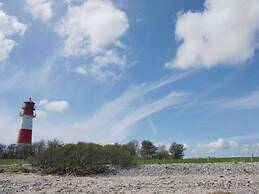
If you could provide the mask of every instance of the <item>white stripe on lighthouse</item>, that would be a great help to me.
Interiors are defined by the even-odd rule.
[[[32,116],[24,115],[23,114],[22,120],[21,129],[32,129],[33,119],[33,117]]]

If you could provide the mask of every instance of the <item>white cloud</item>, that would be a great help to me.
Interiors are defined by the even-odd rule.
[[[239,145],[239,143],[235,141],[231,140],[227,140],[222,138],[220,138],[215,141],[211,142],[207,144],[200,144],[198,145],[198,149],[204,149],[210,152],[213,152],[220,149],[235,148],[237,148]]]
[[[87,140],[92,141],[114,142],[123,140],[127,135],[128,129],[133,125],[139,121],[166,108],[174,105],[179,104],[186,100],[186,94],[181,92],[173,92],[153,102],[150,102],[140,106],[138,103],[139,99],[149,93],[166,85],[174,82],[185,77],[190,73],[185,73],[177,76],[171,77],[167,79],[163,79],[153,83],[147,84],[146,83],[130,87],[120,96],[109,102],[100,107],[90,118],[83,122],[77,122],[72,126],[80,129],[84,129],[87,134]]]
[[[75,67],[74,72],[80,75],[86,75],[87,73],[86,67],[82,66],[80,66],[76,68]]]
[[[220,100],[216,102],[211,102],[210,104],[214,105],[219,109],[229,109],[240,110],[244,110],[259,109],[259,91],[256,91],[246,96],[238,97],[240,98],[235,98],[224,100]]]
[[[100,52],[104,50],[108,47],[116,43],[121,36],[125,34],[129,26],[126,14],[122,11],[114,6],[111,1],[93,0],[89,0],[79,6],[73,6],[69,8],[65,17],[61,20],[56,28],[56,32],[60,35],[65,38],[64,53],[67,56],[75,56],[87,54],[95,54]]]
[[[194,12],[190,11],[180,14],[177,19],[175,35],[181,42],[181,43],[177,50],[176,56],[173,60],[166,64],[167,67],[185,69],[190,67],[197,68],[203,67],[207,68],[221,64],[227,64],[236,65],[244,62],[253,56],[255,51],[258,47],[259,44],[257,36],[259,31],[259,4],[258,0],[206,0],[204,5],[205,9],[203,12]]]
[[[111,129],[111,135],[110,139],[111,141],[119,137],[120,138],[125,134],[127,129],[139,121],[147,117],[163,110],[166,108],[181,104],[185,102],[186,102],[188,94],[184,92],[172,92],[166,96],[146,105],[142,106],[141,106],[131,113],[127,115],[121,120],[116,123],[114,123],[114,125]]]
[[[45,111],[54,112],[62,113],[68,110],[69,108],[69,103],[66,101],[54,101],[42,100],[38,103],[39,107],[40,107],[44,109]]]
[[[53,15],[52,6],[53,0],[27,0],[25,1],[26,5],[26,10],[32,14],[35,19],[39,19],[45,22],[49,20],[52,16]]]
[[[122,71],[126,64],[126,56],[123,55],[123,56],[119,54],[116,50],[109,50],[102,55],[94,57],[93,60],[92,64],[89,65],[79,66],[74,69],[74,72],[80,75],[86,75],[88,74],[100,81],[104,81],[110,79],[115,80],[120,77]]]
[[[214,150],[216,149],[220,149],[224,148],[225,144],[225,140],[223,138],[219,138],[219,139],[213,142],[211,142],[207,144],[199,144],[198,147],[208,149]]]
[[[27,28],[27,26],[19,22],[15,16],[11,16],[6,14],[1,8],[1,5],[0,8],[0,51],[0,62],[5,60],[6,59],[7,59],[11,51],[16,44],[16,43],[14,40],[10,39],[10,36],[17,34],[19,35],[23,35]]]
[[[120,40],[121,38],[126,32],[129,26],[127,16],[123,11],[115,7],[112,1],[94,0],[90,0],[78,5],[73,6],[70,4],[65,17],[61,19],[55,29],[55,30],[60,36],[64,38],[64,47],[63,52],[66,57],[78,57],[87,56],[87,64],[75,68],[74,72],[75,72],[81,75],[89,75],[101,81],[108,80],[115,80],[120,76],[126,63],[126,56],[122,53],[125,46]]]
[[[110,79],[115,80],[120,77],[122,71],[126,64],[126,56],[122,56],[117,52],[114,50],[109,50],[101,56],[97,56],[95,57],[93,62],[89,68],[89,73],[93,76],[98,80],[103,81]]]
[[[47,113],[45,111],[41,110],[36,110],[36,114],[37,118],[42,118],[47,116]]]

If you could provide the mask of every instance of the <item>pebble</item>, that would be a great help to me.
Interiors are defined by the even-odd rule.
[[[27,194],[40,192],[48,194],[55,193],[140,193],[187,193],[189,194],[194,193],[205,194],[218,191],[226,191],[239,194],[244,193],[259,193],[259,163],[220,163],[218,164],[181,164],[159,165],[146,165],[129,169],[115,169],[117,175],[93,176],[86,177],[64,176],[54,176],[50,175],[46,176],[41,176],[33,173],[25,174],[1,173],[0,180],[0,194],[14,193],[17,192]]]

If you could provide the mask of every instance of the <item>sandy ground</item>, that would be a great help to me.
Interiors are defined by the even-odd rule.
[[[149,165],[134,169],[121,171],[116,175],[82,177],[66,176],[50,176],[52,175],[43,176],[31,173],[27,174],[1,173],[0,176],[0,193],[84,193],[166,193],[190,193],[204,194],[217,191],[227,191],[233,193],[247,194],[250,193],[259,193],[259,164],[214,164],[192,165],[184,165]]]

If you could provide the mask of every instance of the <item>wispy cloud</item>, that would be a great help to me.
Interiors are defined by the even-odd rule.
[[[137,103],[140,97],[142,97],[153,91],[162,87],[166,85],[174,82],[187,76],[192,73],[185,73],[176,76],[165,79],[160,80],[156,82],[149,84],[145,83],[130,87],[120,96],[109,102],[104,105],[100,108],[88,119],[84,122],[78,122],[74,123],[74,127],[84,129],[90,139],[90,140],[115,141],[123,140],[127,134],[126,130],[139,121],[168,107],[178,104],[182,103],[187,100],[188,93],[182,92],[172,92],[165,96],[155,101],[148,103],[144,105],[140,106]]]
[[[111,141],[117,138],[118,140],[122,138],[126,134],[125,130],[139,121],[166,108],[171,106],[180,104],[184,102],[186,102],[188,94],[184,92],[171,92],[171,93],[164,97],[156,101],[138,108],[134,111],[126,116],[126,117],[114,124],[114,125],[111,130],[111,134],[110,141]]]
[[[228,99],[224,99],[215,101],[208,103],[214,106],[218,109],[223,110],[227,109],[240,110],[246,110],[259,109],[259,91],[255,91],[250,94],[245,96],[234,98]]]
[[[222,88],[226,84],[234,80],[240,73],[243,69],[244,68],[239,68],[226,76],[226,77],[222,79],[218,82],[212,85],[205,90],[199,93],[198,94],[198,95],[192,97],[192,98],[188,104],[184,105],[176,114],[177,117],[181,117],[185,113],[192,109],[196,106],[200,106],[201,104],[203,105],[206,100],[207,97],[212,95]],[[207,105],[209,104],[205,103],[207,107]]]

